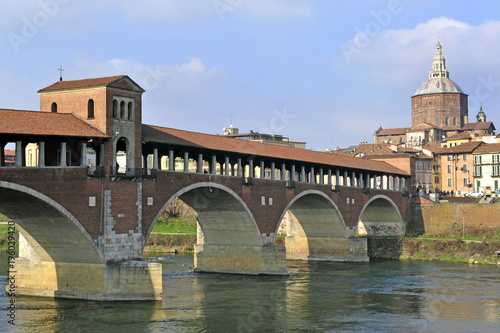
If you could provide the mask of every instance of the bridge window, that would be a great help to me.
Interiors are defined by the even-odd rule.
[[[127,155],[128,152],[129,144],[127,139],[122,137],[117,141],[116,146],[116,154],[115,167],[116,173],[123,174],[125,174],[127,170],[128,154]]]
[[[120,106],[120,119],[125,119],[127,118],[125,112],[126,114],[125,103],[124,101],[121,101]]]
[[[57,103],[53,102],[51,106],[51,112],[53,113],[57,113]]]
[[[118,104],[117,100],[113,100],[113,118],[117,119],[118,117]]]
[[[88,104],[88,119],[94,119],[94,103],[93,99],[89,99]]]
[[[130,102],[128,104],[128,120],[133,120],[133,104],[134,103]]]

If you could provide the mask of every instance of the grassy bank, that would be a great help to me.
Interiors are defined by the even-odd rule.
[[[500,251],[500,241],[493,239],[485,239],[483,235],[483,240],[442,239],[437,237],[419,238],[400,238],[368,239],[369,256],[375,258],[382,258],[406,260],[420,260],[437,261],[453,263],[488,264],[496,264],[500,262],[500,258],[496,256],[495,251]]]
[[[197,240],[197,232],[196,219],[193,215],[186,217],[181,217],[160,219],[154,227],[145,247],[144,252],[148,253],[155,252],[192,252]]]

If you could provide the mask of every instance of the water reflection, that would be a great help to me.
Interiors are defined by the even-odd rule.
[[[479,332],[497,332],[500,324],[500,278],[498,268],[421,262],[378,261],[358,264],[289,261],[290,277],[260,276],[243,276],[219,274],[200,274],[191,272],[192,256],[166,256],[149,258],[163,263],[163,302],[149,302],[106,303],[23,297],[16,298],[18,309],[15,329],[0,320],[0,331],[19,332],[270,332],[449,332],[455,331]],[[0,307],[5,308],[8,300],[4,293],[0,298]],[[6,286],[7,276],[0,276],[0,283]]]

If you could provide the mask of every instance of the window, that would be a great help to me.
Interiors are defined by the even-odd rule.
[[[113,118],[118,118],[118,104],[117,100],[113,100]]]
[[[439,118],[436,118],[436,125],[439,125]]]
[[[499,176],[500,174],[500,166],[498,165],[493,165],[493,175],[495,176]]]
[[[445,125],[448,126],[449,125],[449,121],[447,116],[445,119]]]
[[[475,156],[474,159],[474,164],[481,164],[481,156]]]
[[[462,169],[463,172],[467,172],[467,164],[463,164]]]
[[[450,165],[447,166],[448,172],[449,173],[451,173],[452,170],[452,166]]]
[[[133,120],[133,104],[134,103],[130,102],[128,104],[128,120]]]
[[[498,164],[500,159],[500,157],[499,159],[500,155],[493,155],[493,163]]]
[[[451,187],[452,185],[452,179],[450,178],[448,178],[448,187]]]
[[[451,161],[452,159],[452,155],[448,155],[447,158],[448,161]]]
[[[467,187],[468,185],[468,183],[467,178],[463,178],[463,187]]]
[[[499,188],[498,185],[499,185],[499,181],[497,180],[494,181],[495,190]]]
[[[429,174],[428,179],[428,184],[431,184],[431,177]]]
[[[463,154],[463,160],[466,161],[467,159],[467,154]]]
[[[127,119],[126,115],[125,114],[126,111],[125,106],[125,102],[123,101],[121,101],[120,106],[120,119]]]
[[[420,183],[420,175],[417,175],[417,183]]]
[[[51,112],[53,113],[57,113],[57,103],[53,102],[51,106]]]
[[[426,117],[425,119],[424,117],[423,122],[426,123],[427,121]]]
[[[481,166],[478,166],[474,167],[474,176],[479,177],[483,176],[482,175],[482,168]]]
[[[417,170],[420,170],[420,163],[417,162],[416,165]]]
[[[431,164],[429,161],[428,166],[428,170],[431,170]]]
[[[456,126],[457,125],[457,121],[455,116],[453,119],[453,125]]]
[[[481,185],[481,182],[479,180],[477,181],[476,182],[476,190],[480,190],[479,189]]]
[[[89,99],[88,104],[88,119],[93,119],[94,117],[94,103],[93,99]]]

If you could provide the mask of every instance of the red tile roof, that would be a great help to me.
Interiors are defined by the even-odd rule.
[[[387,135],[402,135],[406,134],[407,131],[411,129],[412,128],[391,128],[387,129],[382,129],[376,134],[380,136]]]
[[[15,156],[15,151],[7,149],[4,150],[5,156]]]
[[[45,88],[39,90],[38,93],[43,92],[53,91],[60,90],[77,89],[95,87],[106,86],[123,78],[128,77],[125,75],[117,75],[119,76],[114,76],[77,80],[63,81],[59,81]]]
[[[469,123],[464,125],[463,130],[486,130],[490,128],[491,125],[494,130],[495,128],[492,122],[477,122],[475,123]]]
[[[0,134],[23,135],[63,136],[93,138],[109,138],[103,132],[93,127],[87,123],[71,114],[55,113],[32,111],[0,109]]]
[[[473,152],[476,153],[488,153],[493,152],[491,153],[496,153],[500,152],[500,143],[494,143],[488,144],[484,143]]]
[[[143,140],[151,142],[204,149],[214,150],[228,153],[235,152],[248,155],[290,160],[301,162],[311,163],[374,171],[399,175],[409,176],[409,174],[402,170],[392,166],[384,162],[367,160],[351,157],[334,155],[330,153],[293,148],[255,142],[239,140],[222,136],[212,135],[169,128],[165,128],[151,125],[143,125],[142,130]]]
[[[464,138],[470,138],[470,133],[468,132],[460,132],[462,133],[457,133],[457,134],[446,138],[445,140],[461,139]]]
[[[472,153],[478,146],[482,144],[482,142],[478,141],[475,141],[471,142],[467,142],[453,147],[445,148],[435,154],[440,154],[467,153]]]

